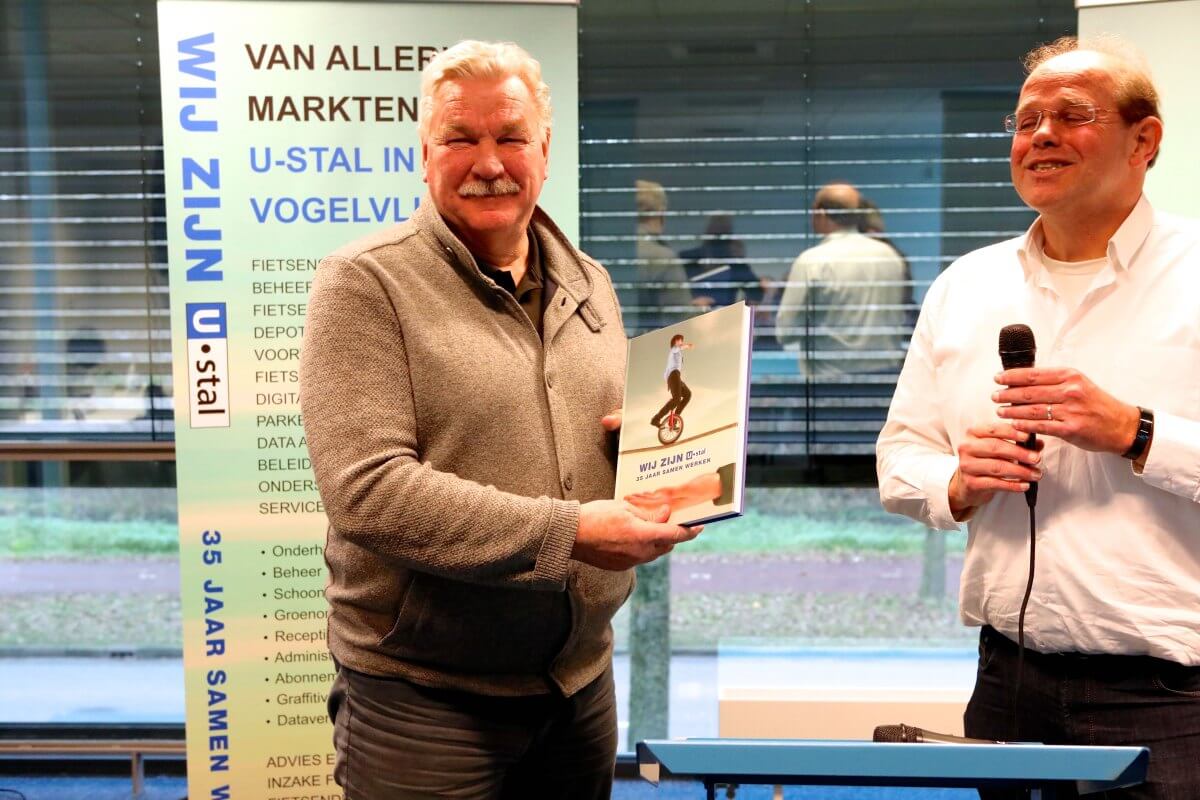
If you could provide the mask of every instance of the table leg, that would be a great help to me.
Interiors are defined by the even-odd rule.
[[[142,753],[138,752],[134,752],[131,757],[132,779],[132,797],[137,798],[142,797],[144,785],[144,758]]]

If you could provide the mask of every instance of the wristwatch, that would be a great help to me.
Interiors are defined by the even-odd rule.
[[[1138,406],[1139,420],[1134,440],[1128,450],[1122,454],[1124,458],[1135,460],[1142,456],[1146,450],[1153,436],[1154,424],[1154,411]]]

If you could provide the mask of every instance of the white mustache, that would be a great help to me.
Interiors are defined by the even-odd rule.
[[[520,193],[520,186],[509,177],[500,177],[492,180],[473,180],[463,183],[458,190],[458,194],[463,197],[482,197],[512,195]]]

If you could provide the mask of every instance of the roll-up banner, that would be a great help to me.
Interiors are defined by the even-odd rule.
[[[189,790],[190,798],[317,799],[342,797],[332,778],[332,729],[324,706],[333,668],[326,648],[323,550],[326,523],[308,460],[298,402],[297,373],[308,292],[319,258],[344,242],[407,219],[423,196],[417,124],[420,70],[435,53],[465,38],[516,41],[540,60],[555,106],[552,172],[540,202],[573,239],[578,231],[577,13],[573,3],[444,3],[238,2],[165,0],[158,5],[173,353]]]

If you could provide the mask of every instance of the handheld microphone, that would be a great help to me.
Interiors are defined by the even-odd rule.
[[[872,740],[876,742],[901,743],[971,744],[1004,744],[1006,742],[962,737],[928,731],[904,724],[896,725],[883,725],[875,727]]]
[[[1003,327],[999,335],[999,354],[1004,370],[1034,367],[1036,352],[1036,345],[1033,331],[1025,324],[1014,324]],[[1032,509],[1037,503],[1038,483],[1031,480],[1029,488],[1025,493],[1027,504]],[[1036,449],[1036,434],[1030,433],[1024,442],[1018,442],[1023,448]]]
[[[1026,611],[1031,595],[1035,572],[1036,556],[1036,532],[1035,513],[1038,485],[1036,481],[1031,481],[1025,494],[1030,520],[1029,568],[1027,583],[1018,616],[1018,655],[1011,707],[1013,739],[1019,739],[1020,735],[1018,705],[1022,681],[1024,653],[1024,624]],[[1033,367],[1035,361],[1036,345],[1032,330],[1024,324],[1006,325],[999,334],[999,353],[1004,370]],[[1028,449],[1035,449],[1037,440],[1035,433],[1030,433],[1025,441],[1017,443]]]

